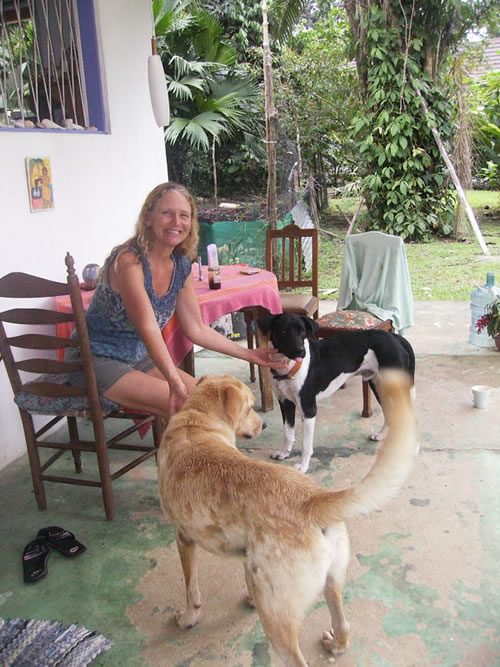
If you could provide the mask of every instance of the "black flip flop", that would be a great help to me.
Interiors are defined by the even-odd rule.
[[[49,545],[65,556],[69,557],[73,557],[78,555],[86,550],[85,546],[75,539],[75,536],[70,532],[62,528],[55,526],[43,528],[38,531],[37,537],[45,539]]]
[[[39,537],[26,544],[23,554],[23,565],[24,581],[28,583],[36,581],[43,578],[48,574],[47,563],[50,553],[50,546],[45,538]]]

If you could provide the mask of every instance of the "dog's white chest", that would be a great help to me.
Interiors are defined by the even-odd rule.
[[[321,400],[326,398],[330,396],[334,393],[340,388],[352,377],[353,373],[342,373],[334,378],[331,382],[326,389],[318,393],[316,397],[317,400]]]
[[[286,399],[298,404],[298,398],[300,390],[303,385],[308,373],[310,360],[310,356],[307,348],[306,347],[307,352],[299,370],[297,372],[291,379],[278,379],[273,377],[272,379],[274,390],[279,400],[284,400]]]

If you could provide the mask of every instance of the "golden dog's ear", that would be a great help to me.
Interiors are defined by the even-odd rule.
[[[200,384],[207,379],[208,376],[206,375],[202,376],[201,376],[198,380],[196,384],[198,385]]]
[[[223,398],[225,413],[232,426],[236,427],[241,417],[241,415],[246,404],[245,395],[244,391],[239,386],[231,384],[224,389]]]

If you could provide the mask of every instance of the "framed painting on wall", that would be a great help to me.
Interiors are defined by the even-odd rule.
[[[49,158],[33,157],[26,157],[26,163],[29,197],[31,212],[36,212],[44,210],[49,210],[54,208],[54,199],[53,192],[52,175]]]

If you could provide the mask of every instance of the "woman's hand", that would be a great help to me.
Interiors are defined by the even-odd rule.
[[[186,387],[179,376],[178,378],[173,380],[171,378],[169,381],[170,393],[168,407],[168,412],[171,417],[173,415],[180,410],[186,399],[188,395],[188,392]]]
[[[271,348],[258,348],[254,349],[248,349],[247,361],[251,363],[255,363],[262,366],[266,366],[278,369],[286,369],[290,364],[290,360],[279,352],[278,350]]]

